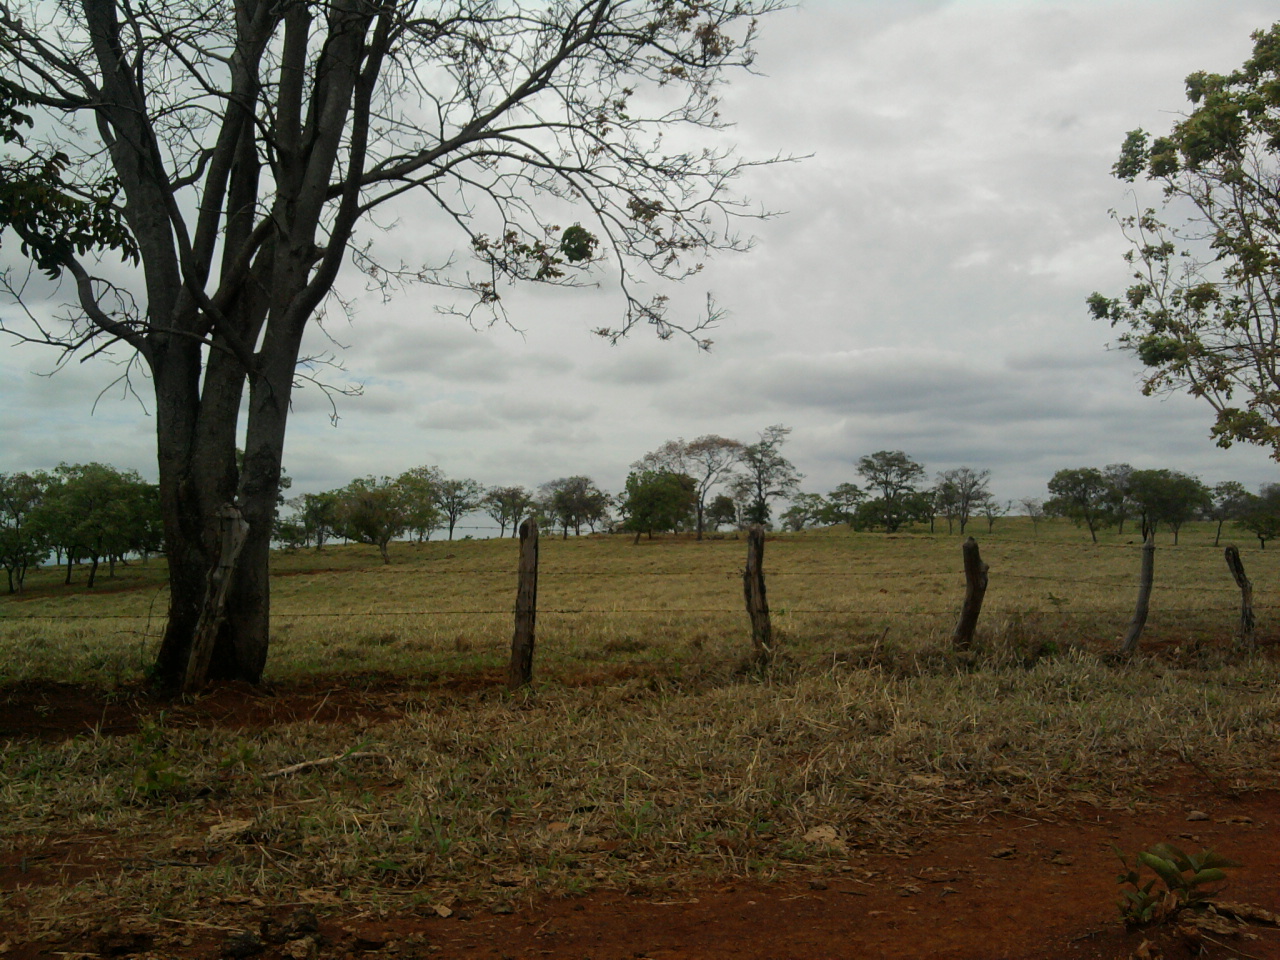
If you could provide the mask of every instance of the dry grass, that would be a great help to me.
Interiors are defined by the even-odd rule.
[[[900,847],[931,827],[1000,810],[1031,814],[1078,801],[1106,806],[1139,805],[1172,763],[1189,762],[1236,790],[1280,784],[1280,667],[1273,656],[1245,657],[1228,646],[1236,599],[1224,563],[1200,530],[1157,554],[1157,592],[1148,633],[1161,653],[1120,667],[1105,658],[1127,621],[1138,557],[1134,546],[1114,540],[1094,547],[1073,529],[1053,529],[1039,538],[1004,520],[1006,534],[981,540],[993,580],[975,652],[957,655],[945,645],[962,589],[958,539],[815,534],[770,540],[765,554],[771,600],[786,654],[764,675],[739,668],[749,645],[740,597],[741,541],[545,541],[540,593],[538,684],[515,698],[492,688],[445,696],[429,676],[500,664],[509,637],[515,551],[509,542],[403,545],[385,570],[370,551],[350,547],[279,558],[272,677],[391,671],[409,679],[394,693],[399,718],[375,725],[295,723],[247,732],[183,728],[160,720],[132,737],[81,736],[60,744],[0,743],[0,850],[8,854],[71,837],[103,865],[76,888],[40,888],[8,896],[0,920],[27,912],[64,928],[79,915],[148,916],[211,923],[249,896],[271,904],[356,901],[368,912],[434,908],[466,897],[495,903],[544,891],[673,884],[707,873],[771,877],[799,869],[837,869],[864,848]],[[107,685],[134,677],[156,630],[145,618],[156,584],[134,569],[133,589],[86,596],[38,585],[27,600],[5,603],[0,638],[10,679],[71,676]],[[1278,585],[1273,553],[1248,550],[1244,559],[1264,603]],[[357,750],[376,754],[273,779],[266,775],[290,763]],[[95,638],[95,620],[16,620],[24,613],[129,617]],[[593,670],[606,676],[592,685],[572,682]]]
[[[509,643],[516,549],[510,540],[394,545],[392,565],[384,568],[371,547],[337,547],[278,556],[273,594],[273,650],[268,675],[275,679],[336,672],[388,672],[407,676],[501,666]],[[702,542],[661,538],[632,546],[629,537],[564,539],[543,538],[537,667],[546,675],[571,675],[594,663],[638,662],[696,666],[734,661],[745,649],[740,573],[746,545],[732,536]],[[915,534],[898,536],[822,531],[770,539],[764,560],[773,615],[792,656],[813,667],[858,653],[868,643],[936,647],[953,627],[963,587],[958,536]],[[1131,537],[1106,536],[1098,545],[1064,522],[1042,523],[1038,537],[1024,518],[1008,518],[978,536],[992,573],[980,634],[1011,643],[1108,646],[1124,634],[1136,592],[1138,548]],[[37,575],[27,596],[0,602],[0,681],[57,676],[110,685],[139,677],[154,653],[164,614],[163,563],[131,566],[98,591],[61,587],[58,571]],[[1213,542],[1211,524],[1184,529],[1180,547],[1161,540],[1148,638],[1157,644],[1225,644],[1233,632],[1239,595]],[[1241,542],[1264,633],[1280,586],[1280,552]]]

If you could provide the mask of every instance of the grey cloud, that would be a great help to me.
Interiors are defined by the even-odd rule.
[[[487,412],[498,419],[515,424],[542,423],[580,423],[593,417],[598,408],[592,403],[567,399],[542,398],[509,394],[502,394],[485,399],[484,406]]]

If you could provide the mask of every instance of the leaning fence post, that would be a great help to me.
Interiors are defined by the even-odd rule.
[[[743,576],[746,607],[751,622],[752,638],[756,662],[767,663],[772,655],[773,642],[770,617],[766,596],[763,568],[764,528],[757,524],[749,528],[747,560]]]
[[[1251,582],[1247,577],[1238,550],[1235,546],[1230,546],[1225,549],[1225,560],[1241,592],[1240,630],[1238,641],[1246,650],[1256,650],[1255,621],[1252,605],[1253,595]]]
[[[515,622],[508,676],[508,688],[514,690],[531,682],[535,635],[538,559],[538,526],[531,517],[523,521],[519,528],[520,552],[517,595],[515,609]]]
[[[1151,530],[1143,544],[1140,579],[1137,600],[1133,617],[1120,650],[1120,656],[1125,659],[1131,658],[1136,651],[1149,613],[1149,603],[1153,585],[1155,544],[1154,531]]]
[[[989,566],[981,560],[978,543],[973,537],[968,537],[962,547],[966,587],[964,600],[960,616],[951,639],[955,648],[967,648],[972,642],[988,583]]]

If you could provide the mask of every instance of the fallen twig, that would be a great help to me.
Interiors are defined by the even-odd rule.
[[[262,775],[264,779],[271,779],[290,775],[317,767],[330,765],[346,760],[369,759],[378,759],[389,763],[391,758],[384,754],[365,751],[358,752],[346,752],[327,757],[299,762]]]

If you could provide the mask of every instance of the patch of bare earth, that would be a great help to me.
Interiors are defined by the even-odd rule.
[[[1207,846],[1242,863],[1219,898],[1280,910],[1280,792],[1238,793],[1182,765],[1141,803],[1119,811],[1085,801],[1058,807],[1038,818],[997,815],[931,833],[902,854],[848,849],[835,865],[797,866],[771,882],[707,881],[686,876],[638,881],[633,888],[551,899],[529,887],[508,906],[462,902],[375,913],[318,890],[312,901],[269,905],[234,892],[210,907],[208,922],[141,916],[43,924],[35,917],[0,932],[0,959],[101,957],[190,958],[348,958],[465,957],[480,960],[632,960],[636,958],[822,958],[852,957],[1059,960],[1211,956],[1280,960],[1280,930],[1262,921],[1242,924],[1223,918],[1217,929],[1180,931],[1175,923],[1128,930],[1118,921],[1115,846],[1129,853],[1168,839],[1194,851]],[[174,723],[251,729],[287,721],[343,722],[392,718],[424,688],[390,681],[341,687],[329,682],[271,690],[226,689],[188,704],[161,704],[134,690],[106,695],[60,684],[31,684],[0,691],[0,736],[56,739],[96,730],[105,734],[132,732],[163,708]],[[12,909],[40,888],[73,888],[78,881],[146,867],[139,857],[110,836],[32,836],[0,863],[0,891]],[[468,686],[497,684],[494,677],[468,680]],[[432,696],[448,695],[448,683],[433,686]]]

